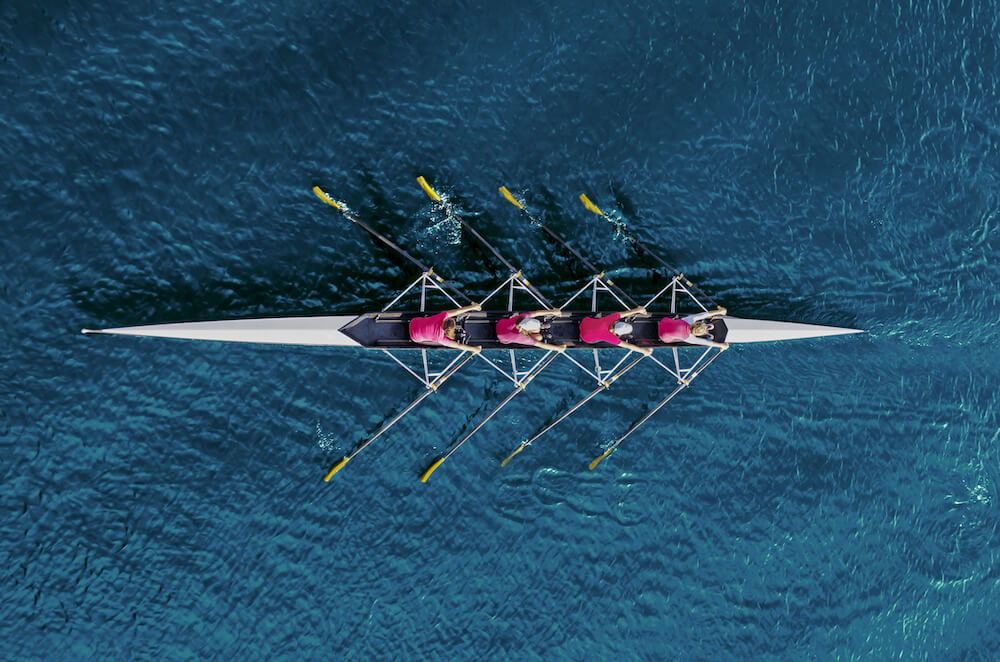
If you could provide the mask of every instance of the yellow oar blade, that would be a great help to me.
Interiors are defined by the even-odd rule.
[[[334,475],[350,460],[350,456],[346,456],[333,466],[323,480],[328,483]]]
[[[614,448],[609,448],[606,452],[601,455],[593,460],[589,465],[589,470],[594,470],[598,464],[611,454]]]
[[[523,450],[526,446],[521,445],[516,449],[501,463],[501,467],[505,466],[511,459]]]
[[[314,186],[312,190],[317,197],[324,202],[330,205],[339,210],[341,209],[341,206],[335,201],[324,191],[318,186]]]
[[[433,201],[437,202],[441,202],[441,198],[439,194],[429,185],[423,176],[418,176],[417,181],[423,190]]]
[[[420,482],[426,483],[431,474],[443,463],[446,458],[442,457],[431,464],[428,468],[420,477]]]
[[[588,197],[584,194],[580,194],[579,198],[587,210],[588,210],[595,214],[603,216],[604,214],[602,210],[592,203]]]
[[[503,196],[506,199],[513,205],[520,209],[524,209],[523,205],[515,198],[505,186],[500,186],[499,191]]]

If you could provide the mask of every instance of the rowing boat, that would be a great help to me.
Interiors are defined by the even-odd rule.
[[[528,345],[501,344],[496,333],[497,321],[515,313],[515,295],[526,296],[547,310],[555,306],[459,213],[453,204],[419,176],[418,183],[440,211],[459,222],[466,231],[480,241],[509,272],[508,278],[478,303],[484,310],[466,315],[461,326],[465,344],[510,357],[506,367],[487,355],[415,343],[409,336],[410,320],[428,313],[428,296],[441,295],[456,307],[473,300],[427,266],[361,220],[353,211],[318,187],[312,189],[320,199],[418,267],[421,275],[380,311],[347,315],[203,321],[83,330],[84,334],[109,334],[189,340],[340,347],[382,351],[425,386],[422,394],[334,465],[324,477],[328,482],[344,465],[406,415],[472,359],[478,357],[513,384],[515,389],[469,432],[432,463],[419,477],[425,483],[431,474],[559,356],[567,360],[596,382],[597,388],[533,436],[525,440],[503,461],[503,465],[644,360],[669,374],[674,388],[589,465],[591,470],[689,384],[726,348],[694,346],[684,342],[662,343],[657,334],[658,323],[666,317],[682,318],[684,308],[707,314],[715,301],[631,234],[623,235],[636,251],[667,269],[672,277],[644,305],[649,315],[633,318],[630,344],[654,350],[650,355],[634,355],[608,343],[584,344],[579,333],[581,319],[637,307],[636,301],[536,217],[504,186],[499,192],[531,222],[570,253],[594,275],[559,308],[564,315],[544,320],[549,344],[567,346],[565,353],[545,352]],[[857,329],[744,318],[721,314],[712,317],[711,337],[717,343],[734,344],[792,340],[858,333]],[[456,354],[443,368],[434,369],[428,355]],[[580,199],[586,209],[610,221],[614,220],[582,194]],[[611,368],[602,364],[603,350],[618,349],[618,359]],[[419,295],[417,310],[395,310],[400,302]],[[503,310],[487,309],[489,301],[499,301],[502,294],[506,304]],[[610,298],[616,310],[600,310],[599,300]],[[576,357],[585,351],[592,355],[592,368]],[[416,365],[400,358],[407,354],[420,356]],[[693,362],[686,354],[695,351]],[[654,310],[654,303],[666,310]]]
[[[410,349],[453,351],[447,348],[423,345],[411,341],[408,334],[409,321],[423,312],[379,312],[354,315],[267,318],[175,323],[92,330],[84,329],[84,334],[110,334],[196,340],[269,344],[347,347],[373,349]],[[714,325],[713,337],[717,342],[746,343],[803,339],[857,333],[855,329],[720,316]],[[532,351],[531,346],[505,345],[499,342],[496,335],[496,322],[512,313],[505,311],[469,312],[464,323],[468,344],[481,345],[485,349]],[[567,316],[550,322],[551,344],[566,344],[571,349],[613,348],[606,343],[584,344],[579,337],[579,322],[583,317],[595,315],[593,311],[568,311]],[[652,315],[633,321],[633,344],[657,348],[693,346],[682,342],[668,344],[659,341],[656,333],[658,321],[670,315]]]
[[[362,349],[417,349],[435,351],[455,351],[447,348],[424,345],[411,341],[408,334],[409,321],[424,312],[368,312],[355,315],[265,318],[175,323],[103,329],[83,329],[84,334],[110,334],[194,340],[269,344],[350,347]],[[739,318],[726,315],[717,318],[713,331],[714,340],[732,344],[792,340],[858,333],[854,329],[785,322]],[[496,335],[496,321],[511,314],[507,311],[469,312],[464,323],[468,344],[483,346],[484,350],[533,351],[530,346],[500,344]],[[596,315],[591,311],[568,311],[568,315],[550,322],[551,344],[566,344],[569,349],[614,348],[606,343],[590,344],[581,342],[578,331],[580,318]],[[675,315],[654,315],[633,321],[634,334],[632,342],[637,345],[659,348],[692,346],[685,343],[663,343],[658,340],[656,331],[659,320]]]

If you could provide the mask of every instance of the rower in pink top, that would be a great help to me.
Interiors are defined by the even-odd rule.
[[[558,346],[543,342],[541,331],[541,323],[537,318],[545,316],[563,317],[564,313],[558,309],[553,309],[517,314],[511,317],[502,319],[497,322],[496,328],[498,340],[504,344],[524,344],[551,351],[563,352],[566,348],[565,344]]]
[[[410,322],[409,329],[411,340],[422,344],[437,345],[477,353],[482,351],[482,347],[465,345],[455,341],[456,317],[475,311],[480,311],[482,307],[478,304],[472,304],[465,307],[448,311],[444,311],[432,316],[413,318]]]
[[[587,343],[593,343],[604,342],[647,355],[652,354],[652,348],[641,348],[623,340],[622,337],[632,333],[632,326],[627,322],[621,321],[623,317],[629,317],[637,315],[647,315],[645,307],[638,307],[621,313],[613,313],[599,318],[587,317],[582,320],[580,326],[580,338]]]
[[[661,341],[665,343],[684,342],[690,344],[714,347],[723,349],[728,348],[728,343],[715,342],[710,335],[712,328],[705,320],[713,317],[726,316],[726,309],[720,307],[713,311],[707,311],[679,319],[667,317],[661,320],[658,325],[658,334]]]

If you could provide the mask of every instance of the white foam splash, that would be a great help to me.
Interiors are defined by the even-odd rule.
[[[320,449],[325,452],[329,452],[335,450],[337,439],[333,434],[324,433],[322,428],[320,422],[316,422],[316,426],[317,444]]]

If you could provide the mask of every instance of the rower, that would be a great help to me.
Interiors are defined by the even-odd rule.
[[[456,342],[456,318],[473,311],[481,311],[480,304],[475,303],[464,307],[441,312],[433,316],[413,318],[410,322],[409,329],[411,339],[415,342],[423,344],[438,345],[470,352],[477,353],[482,351],[482,346],[471,346]]]
[[[661,341],[667,343],[684,342],[690,344],[714,347],[722,349],[728,348],[728,343],[714,341],[711,335],[713,327],[710,321],[706,322],[712,318],[724,316],[727,312],[725,308],[720,307],[712,311],[706,311],[679,319],[666,317],[658,323],[658,334]]]
[[[566,314],[559,309],[552,309],[516,314],[511,317],[502,319],[497,322],[496,329],[498,340],[504,344],[517,344],[528,345],[550,351],[562,352],[566,351],[566,345],[554,345],[544,342],[541,332],[541,323],[538,318],[547,316],[562,317]]]
[[[640,306],[621,313],[613,313],[599,318],[585,317],[580,323],[580,338],[587,343],[593,343],[604,342],[649,356],[654,351],[650,348],[642,348],[625,341],[621,338],[632,334],[632,324],[621,320],[625,318],[640,315],[644,316],[648,314],[645,308]]]

